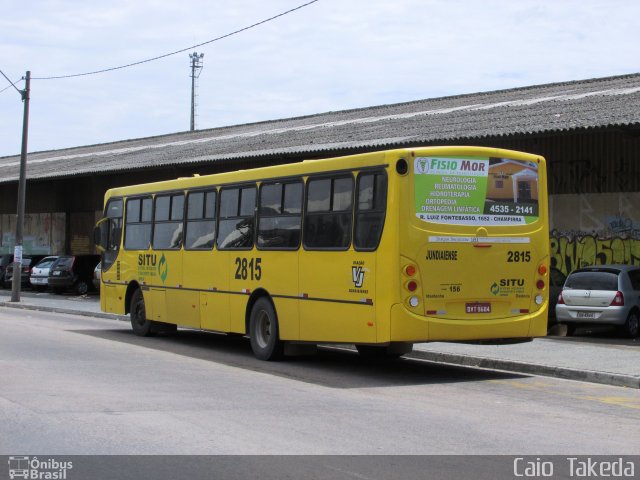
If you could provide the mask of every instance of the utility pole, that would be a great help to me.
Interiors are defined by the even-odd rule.
[[[198,78],[203,67],[201,62],[204,55],[204,53],[198,54],[194,50],[194,54],[189,54],[191,61],[191,80],[192,78],[191,87],[191,112],[190,131],[195,131],[195,120],[196,100],[195,102],[196,94],[196,79]]]
[[[25,89],[20,92],[24,105],[22,140],[20,167],[19,173],[18,196],[17,216],[15,240],[11,302],[20,302],[20,297],[23,243],[23,230],[25,209],[26,189],[26,177],[27,155],[29,108],[31,72],[27,70],[25,80]]]

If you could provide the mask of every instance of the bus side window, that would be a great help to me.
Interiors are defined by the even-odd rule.
[[[261,184],[258,218],[257,247],[263,249],[297,249],[300,244],[301,231],[302,182],[291,183]]]
[[[130,250],[145,250],[149,248],[151,236],[152,218],[152,200],[150,196],[145,198],[138,198],[128,199],[126,203],[125,234],[125,249]]]
[[[218,229],[217,245],[218,249],[251,249],[253,245],[255,215],[256,193],[256,186],[249,187],[239,187],[222,189],[220,195],[220,207]]]
[[[171,195],[156,195],[155,200],[155,208],[152,243],[154,249],[162,250],[165,249],[179,249],[182,244],[183,216],[184,208],[184,194],[173,194]]]
[[[187,198],[187,217],[185,237],[185,249],[192,250],[210,250],[214,247],[215,231],[215,219],[217,192],[214,190],[210,191],[190,192]]]
[[[353,192],[353,177],[343,177],[312,179],[307,181],[307,193],[304,234],[304,244],[306,249],[314,250],[331,249],[348,249],[351,241]]]
[[[385,217],[387,188],[387,179],[385,174],[381,172],[374,173],[363,173],[358,176],[356,215],[354,246],[355,250],[375,250],[378,246],[383,229]]]

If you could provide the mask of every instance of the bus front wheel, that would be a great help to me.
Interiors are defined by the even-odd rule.
[[[132,328],[135,335],[147,337],[148,336],[153,336],[157,333],[157,329],[155,327],[155,322],[147,319],[143,295],[141,290],[137,289],[133,294],[130,305],[130,315]]]
[[[279,338],[279,333],[278,322],[275,310],[272,304],[267,298],[263,297],[258,299],[253,306],[250,314],[249,331],[251,348],[254,354],[258,359],[270,361],[279,359],[283,356],[284,348],[284,344]]]

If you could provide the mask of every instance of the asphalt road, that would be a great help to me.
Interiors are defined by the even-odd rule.
[[[640,443],[640,397],[637,390],[593,384],[440,365],[418,360],[370,362],[349,351],[322,349],[317,356],[272,363],[255,360],[245,339],[185,330],[169,337],[135,338],[126,323],[97,318],[0,308],[0,454],[10,455],[46,452],[50,455],[131,454],[337,455],[494,454],[521,455],[636,454]]]

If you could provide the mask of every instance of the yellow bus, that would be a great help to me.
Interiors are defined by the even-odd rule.
[[[158,182],[111,189],[105,195],[104,218],[96,225],[95,240],[102,253],[101,310],[117,314],[130,314],[134,334],[147,336],[181,327],[248,335],[254,355],[267,361],[321,343],[355,344],[362,355],[398,356],[410,351],[417,341],[526,341],[546,334],[549,284],[549,240],[545,160],[540,156],[495,148],[446,146],[398,149]]]

